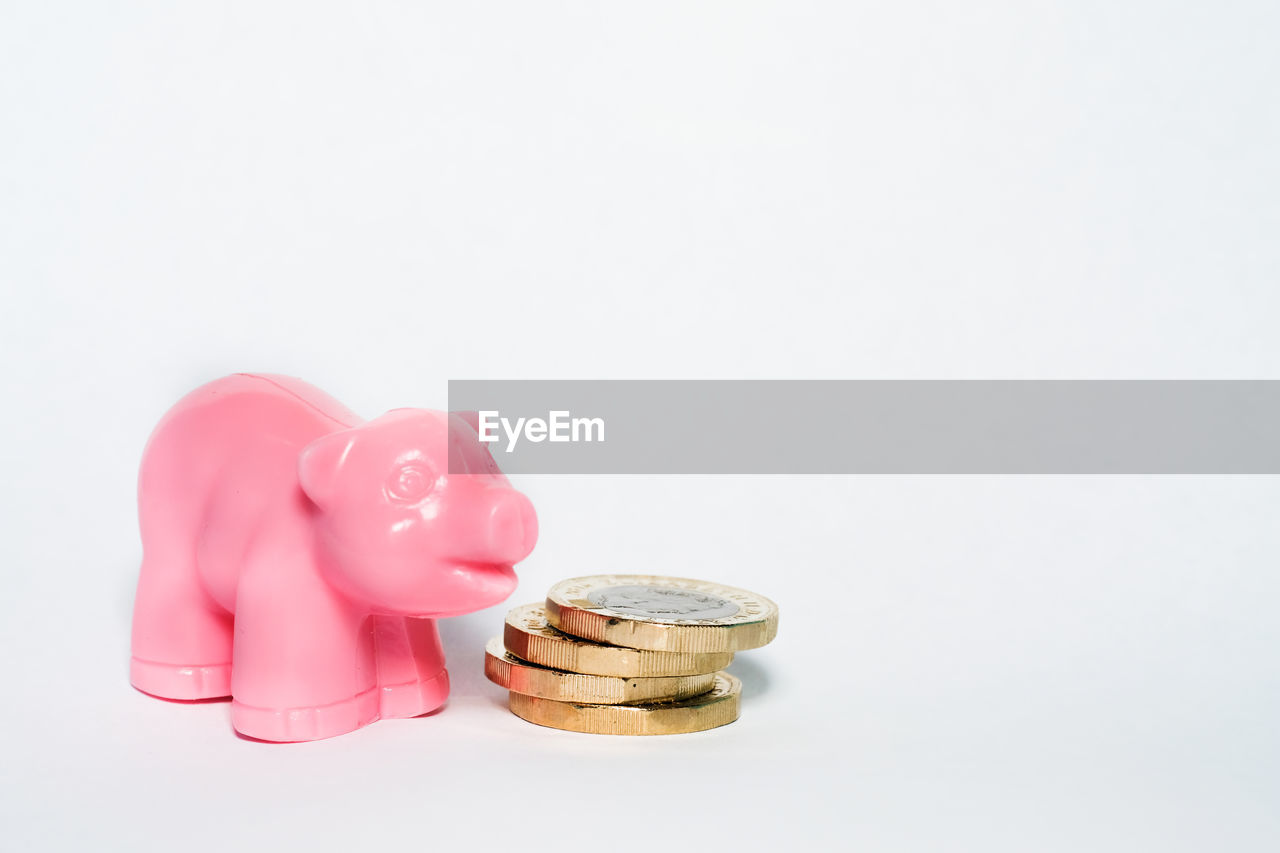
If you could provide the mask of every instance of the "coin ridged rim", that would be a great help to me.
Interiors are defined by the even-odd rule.
[[[762,596],[742,589],[695,579],[644,575],[600,575],[574,578],[559,582],[549,591],[546,602],[546,616],[551,627],[563,632],[600,643],[654,651],[703,653],[740,651],[764,646],[776,636],[778,624],[777,604]],[[738,605],[740,611],[732,616],[708,620],[663,619],[622,613],[592,602],[586,596],[592,592],[617,586],[651,586],[673,588],[724,598]]]
[[[740,710],[741,682],[726,672],[715,673],[715,686],[710,692],[697,697],[676,702],[641,705],[608,705],[565,702],[533,697],[514,692],[509,693],[509,707],[513,714],[529,722],[552,728],[591,734],[642,735],[680,734],[707,730],[732,723],[738,718]]]
[[[715,673],[686,676],[671,676],[647,678],[606,676],[569,672],[543,667],[520,659],[505,648],[501,637],[493,637],[486,646],[485,673],[487,678],[500,686],[521,694],[553,700],[598,704],[629,704],[674,701],[693,697],[713,690],[715,682]]]
[[[602,644],[572,636],[557,630],[548,623],[543,603],[531,603],[514,608],[507,614],[503,638],[506,649],[525,661],[556,669],[587,674],[627,677],[657,677],[710,674],[729,666],[733,656],[731,652],[668,652],[643,650]]]

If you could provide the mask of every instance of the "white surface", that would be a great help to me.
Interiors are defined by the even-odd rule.
[[[757,589],[782,604],[780,639],[734,664],[748,689],[740,722],[709,734],[653,739],[595,738],[536,728],[511,717],[479,673],[483,639],[499,630],[502,607],[445,626],[456,691],[444,712],[314,744],[271,746],[236,739],[224,703],[183,706],[151,700],[127,687],[128,620],[138,556],[132,480],[147,431],[178,396],[203,380],[243,368],[299,374],[368,415],[399,405],[442,406],[448,377],[1276,377],[1280,221],[1275,4],[1259,3],[902,4],[488,4],[420,11],[415,4],[9,5],[0,14],[0,354],[4,383],[0,633],[5,691],[0,708],[0,846],[17,850],[431,849],[652,848],[810,846],[878,850],[1274,850],[1280,842],[1280,686],[1275,478],[524,479],[544,527],[513,603],[537,598],[559,577],[617,568],[696,575]]]

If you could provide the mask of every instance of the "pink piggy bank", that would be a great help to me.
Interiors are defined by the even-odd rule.
[[[139,514],[144,553],[133,618],[131,682],[155,697],[188,700],[232,696],[232,724],[241,734],[268,741],[308,741],[346,733],[380,718],[418,716],[444,704],[449,681],[434,619],[489,607],[507,598],[517,584],[512,565],[530,554],[537,536],[537,521],[530,501],[511,487],[464,418],[424,409],[397,409],[366,423],[335,400],[300,380],[279,376],[235,375],[209,383],[185,397],[161,419],[146,448],[139,476]],[[450,448],[456,462],[466,473],[449,473]]]

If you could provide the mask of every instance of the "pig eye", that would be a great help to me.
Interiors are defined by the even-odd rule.
[[[436,477],[433,472],[427,467],[421,464],[408,464],[394,470],[385,488],[388,496],[395,500],[402,501],[417,501],[429,494],[434,486]]]

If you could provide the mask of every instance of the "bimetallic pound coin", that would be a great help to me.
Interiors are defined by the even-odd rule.
[[[642,678],[628,678],[577,673],[543,667],[522,660],[504,648],[502,639],[494,636],[486,647],[485,674],[492,682],[515,692],[544,699],[597,704],[625,704],[662,702],[689,698],[711,691],[715,682],[715,674]]]
[[[546,613],[550,626],[569,634],[600,643],[657,651],[702,653],[739,651],[765,645],[777,635],[778,607],[767,598],[741,589],[698,580],[645,575],[604,575],[570,579],[554,585],[547,596]]]
[[[631,678],[710,674],[728,666],[733,656],[731,652],[671,652],[649,651],[599,644],[568,635],[549,626],[543,604],[527,604],[513,609],[507,614],[503,639],[505,648],[520,659],[551,668],[580,673]]]
[[[699,696],[675,702],[635,705],[609,705],[566,702],[536,698],[514,692],[510,694],[509,707],[514,714],[529,722],[548,727],[592,734],[653,735],[686,733],[706,730],[734,722],[739,714],[740,681],[726,672],[715,674],[715,685],[711,691]]]

